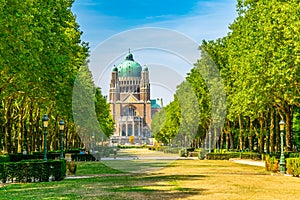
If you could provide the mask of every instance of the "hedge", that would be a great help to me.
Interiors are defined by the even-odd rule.
[[[96,160],[94,156],[91,154],[81,154],[77,153],[79,154],[75,153],[77,154],[71,154],[71,157],[73,161],[94,161]]]
[[[41,161],[44,157],[44,154],[41,152],[33,152],[33,154],[30,154],[24,155],[20,153],[18,154],[9,154],[8,158],[1,158],[4,156],[0,156],[0,161],[1,163],[3,159],[7,160],[9,160],[5,162],[17,162],[29,160],[35,160],[40,159]],[[72,160],[79,161],[94,161],[96,160],[94,156],[92,154],[88,154],[72,153]],[[47,154],[47,159],[51,160],[55,160],[60,158],[60,153],[53,152]]]
[[[10,156],[8,155],[0,155],[0,163],[5,162],[9,162],[10,160]]]
[[[65,178],[66,172],[66,160],[55,160],[46,162],[38,160],[32,160],[34,161],[11,162],[6,162],[0,163],[0,178],[2,183],[11,182],[47,182],[51,180],[59,181]]]
[[[251,159],[256,160],[260,160],[261,158],[261,154],[257,153],[239,152],[233,152],[229,153],[209,153],[206,155],[206,159],[211,160],[229,160],[231,158]]]
[[[122,145],[118,144],[117,147],[122,149],[135,148],[146,148],[146,145],[145,144],[141,145]]]
[[[290,153],[289,156],[289,158],[300,158],[300,153]]]
[[[286,161],[286,171],[287,173],[292,175],[298,177],[300,176],[300,158],[287,158]]]
[[[25,155],[21,153],[13,154],[9,154],[10,156],[10,162],[17,162],[25,160],[26,160],[43,159],[44,157],[44,153],[42,152],[32,152],[32,154],[25,154]],[[53,152],[51,153],[48,152],[47,155],[47,159],[50,159],[55,160],[55,159],[60,157],[60,153]]]

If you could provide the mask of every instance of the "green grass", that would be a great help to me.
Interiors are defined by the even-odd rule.
[[[263,199],[297,199],[300,182],[300,178],[289,177],[285,176],[272,176],[264,170],[264,168],[233,163],[228,161],[179,160],[170,164],[165,167],[150,173],[128,174],[106,166],[101,162],[79,162],[77,175],[99,174],[99,176],[90,178],[68,179],[59,182],[27,183],[8,184],[0,186],[0,199],[57,199],[97,199],[110,200],[133,199],[131,200],[164,199],[170,200],[177,199]]]
[[[77,170],[76,175],[85,175],[102,174],[120,174],[124,173],[124,172],[110,167],[105,165],[103,162],[78,162],[77,165]]]

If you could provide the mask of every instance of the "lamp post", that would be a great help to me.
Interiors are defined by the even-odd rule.
[[[169,153],[171,153],[171,138],[169,138]]]
[[[47,161],[47,132],[48,122],[49,118],[48,118],[47,114],[44,114],[43,118],[42,119],[44,131],[44,159],[43,159],[46,163]]]
[[[63,120],[60,120],[59,124],[60,134],[60,160],[63,160],[64,159],[63,152],[63,136],[64,126],[65,124]]]
[[[283,138],[284,132],[283,134],[285,124],[283,120],[281,120],[279,124],[280,126],[280,130],[281,134],[280,132],[281,142],[281,149],[280,164],[280,172],[281,174],[285,174],[285,160],[283,146]]]
[[[209,129],[209,153],[211,153],[211,131]]]
[[[94,142],[95,138],[95,134],[93,132],[92,135],[92,153],[94,153],[94,144],[95,146]]]

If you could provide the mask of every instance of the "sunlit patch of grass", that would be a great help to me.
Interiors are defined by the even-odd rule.
[[[83,175],[100,174],[120,174],[124,173],[124,172],[106,165],[102,162],[80,162],[76,163],[78,164],[76,175]]]

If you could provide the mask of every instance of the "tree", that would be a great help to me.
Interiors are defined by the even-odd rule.
[[[9,152],[20,152],[25,148],[29,152],[37,149],[41,149],[41,113],[48,113],[50,119],[49,128],[48,141],[49,147],[54,148],[58,147],[58,122],[59,118],[64,118],[66,125],[66,132],[71,131],[70,136],[79,142],[78,138],[72,124],[72,114],[71,109],[72,91],[77,72],[80,66],[85,60],[88,54],[88,48],[85,43],[81,43],[80,38],[81,33],[73,15],[70,9],[72,5],[73,1],[67,0],[52,0],[43,2],[34,0],[25,0],[21,2],[16,0],[2,0],[0,7],[2,15],[0,22],[1,33],[0,38],[0,47],[1,51],[0,60],[0,71],[1,75],[0,86],[0,98],[2,107],[1,112],[2,122],[1,135],[5,136],[0,145],[4,147],[4,151]]]

